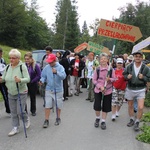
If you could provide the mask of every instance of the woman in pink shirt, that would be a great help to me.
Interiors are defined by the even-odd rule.
[[[93,75],[93,82],[95,86],[94,91],[95,95],[94,108],[96,114],[95,127],[99,127],[100,116],[101,114],[100,112],[102,111],[102,115],[101,118],[102,118],[101,123],[101,127],[104,131],[106,129],[106,125],[105,121],[107,116],[107,113],[111,111],[112,92],[112,86],[113,88],[112,82],[116,81],[115,80],[115,73],[113,69],[110,72],[110,74],[107,78],[108,68],[108,61],[109,59],[107,54],[105,53],[101,53],[100,56],[100,65],[95,71]],[[105,88],[104,85],[107,80],[107,83]],[[99,69],[99,71],[96,70]]]

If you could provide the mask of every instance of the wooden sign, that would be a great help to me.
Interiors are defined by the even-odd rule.
[[[133,47],[132,52],[133,53],[137,52],[137,51],[141,50],[149,45],[150,45],[150,37],[148,37],[148,38],[140,42]]]
[[[77,53],[78,53],[87,48],[88,44],[85,42],[81,44],[74,49],[74,52]]]
[[[108,53],[106,54],[110,54],[109,49],[103,46],[93,42],[89,41],[88,44],[87,50],[91,51],[92,52],[93,52],[98,55],[103,52]]]
[[[135,42],[142,37],[142,35],[140,29],[138,27],[130,25],[112,21],[101,19],[100,24],[99,28],[98,26],[98,31],[97,33],[98,35],[107,37],[121,40],[131,42],[135,43],[133,42]]]

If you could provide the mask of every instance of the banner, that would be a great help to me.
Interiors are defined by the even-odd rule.
[[[107,37],[121,40],[131,42],[135,43],[133,42],[135,42],[142,37],[142,35],[140,29],[138,27],[130,25],[112,21],[101,19],[100,24],[100,26],[98,28],[97,34],[101,36],[103,36]]]
[[[98,55],[103,52],[107,53],[109,55],[110,54],[109,49],[103,46],[93,42],[89,41],[88,43],[87,50],[91,51],[92,52],[93,52]]]
[[[132,53],[134,53],[140,50],[141,50],[149,45],[150,45],[150,37],[148,37],[148,38],[135,45],[132,50]]]
[[[74,52],[77,53],[78,53],[87,48],[88,44],[85,42],[81,44],[74,49]]]

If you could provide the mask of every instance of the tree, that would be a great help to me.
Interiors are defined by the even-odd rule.
[[[72,50],[78,45],[79,27],[78,24],[78,16],[77,12],[76,1],[74,0],[73,1],[67,0],[58,0],[56,6],[56,20],[54,26],[53,24],[55,34],[54,35],[54,42],[55,48],[69,49]]]
[[[134,43],[131,43],[122,41],[118,41],[117,43],[116,50],[118,54],[121,53],[128,53],[130,54],[134,45],[148,37],[149,37],[150,33],[150,4],[148,3],[137,1],[137,4],[135,6],[130,3],[128,3],[126,7],[123,7],[119,9],[120,11],[120,17],[114,20],[127,24],[133,25],[139,27],[142,33],[143,37],[139,40]]]
[[[1,0],[0,3],[0,38],[0,42],[3,44],[9,45],[10,46],[23,48],[27,43],[26,38],[25,40],[26,30],[25,26],[27,25],[27,14],[25,10],[25,6],[23,0]]]
[[[80,35],[80,42],[78,43],[88,42],[90,40],[89,29],[88,29],[86,21],[84,21],[84,23],[82,27],[82,31]]]

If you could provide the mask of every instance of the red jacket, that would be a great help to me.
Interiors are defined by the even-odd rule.
[[[116,89],[125,90],[127,82],[126,82],[124,77],[122,73],[123,73],[124,69],[119,69],[121,70],[115,69],[115,74],[117,79],[114,83],[113,81],[113,85]]]

